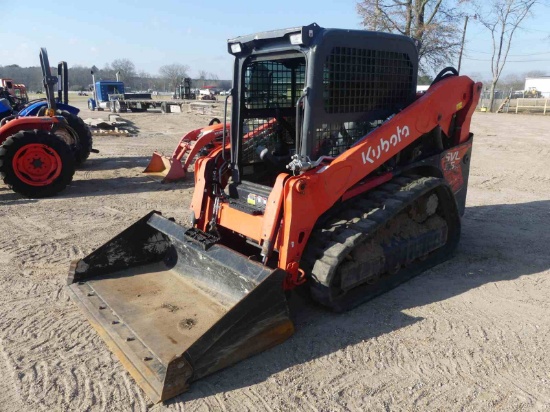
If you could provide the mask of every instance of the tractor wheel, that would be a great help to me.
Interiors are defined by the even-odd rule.
[[[76,165],[84,163],[91,153],[93,142],[92,135],[88,127],[79,116],[72,114],[67,111],[62,111],[58,110],[56,114],[63,116],[69,125],[78,136],[78,142],[72,147],[74,154]]]
[[[63,190],[72,180],[75,169],[74,156],[69,146],[55,135],[45,131],[35,130],[33,131],[21,131],[6,139],[0,147],[0,173],[5,183],[14,191],[26,197],[37,198],[52,196]]]
[[[88,109],[91,111],[95,111],[95,108],[92,102],[90,100],[88,103]]]

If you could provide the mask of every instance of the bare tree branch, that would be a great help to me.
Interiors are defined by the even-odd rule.
[[[159,70],[160,75],[168,81],[170,85],[172,90],[176,89],[178,85],[182,83],[184,78],[186,77],[189,70],[189,66],[176,63],[172,64],[161,66]]]
[[[441,65],[449,63],[456,55],[460,47],[461,28],[458,26],[460,11],[469,0],[361,0],[357,5],[357,10],[362,19],[362,23],[365,28],[371,30],[379,30],[406,35],[418,40],[421,46],[419,52],[421,70],[425,72],[435,72]]]
[[[491,0],[489,11],[480,9],[479,14],[482,25],[488,29],[491,35],[492,43],[491,68],[492,74],[489,110],[493,111],[494,97],[494,92],[507,60],[508,54],[510,50],[514,34],[521,23],[530,13],[537,0]]]

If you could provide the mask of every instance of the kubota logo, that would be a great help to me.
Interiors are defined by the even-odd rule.
[[[399,143],[401,142],[402,138],[406,138],[409,137],[410,133],[409,127],[405,125],[403,128],[397,127],[396,133],[392,135],[389,139],[381,138],[376,146],[373,145],[369,146],[367,150],[362,152],[362,158],[364,164],[368,163],[373,164],[375,160],[378,160],[383,153],[389,152],[391,146],[395,147]]]

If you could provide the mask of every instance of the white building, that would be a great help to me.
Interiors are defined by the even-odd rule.
[[[541,76],[543,77],[531,78],[526,78],[525,82],[525,86],[524,90],[528,90],[531,88],[536,88],[537,91],[541,92],[543,98],[550,98],[550,76]]]

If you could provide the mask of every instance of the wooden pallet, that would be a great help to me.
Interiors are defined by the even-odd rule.
[[[497,113],[502,113],[505,106],[510,103],[510,98],[508,97],[506,97],[504,101],[501,104],[497,110]]]
[[[92,134],[95,135],[104,136],[108,135],[115,136],[127,136],[131,133],[127,130],[120,130],[117,128],[113,129],[115,130],[104,130],[106,129],[100,130],[92,130]]]

